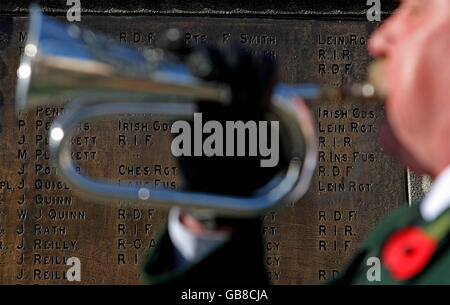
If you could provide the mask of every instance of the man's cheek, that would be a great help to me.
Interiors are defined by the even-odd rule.
[[[388,98],[386,102],[386,110],[389,120],[395,129],[402,129],[406,127],[405,124],[409,124],[407,117],[409,116],[408,112],[410,111],[411,105],[411,89],[406,88],[404,83],[401,78],[399,71],[401,71],[402,66],[393,66],[387,74]]]
[[[390,107],[397,125],[402,125],[404,128],[415,129],[414,120],[417,119],[417,110],[422,111],[423,106],[420,100],[424,90],[426,90],[423,84],[427,83],[420,79],[424,76],[420,71],[422,69],[418,54],[409,53],[404,49],[396,54],[404,54],[395,57],[391,61],[392,65],[388,67],[390,71],[387,73],[388,79],[388,86],[389,90],[388,95],[390,98]]]
[[[386,114],[391,126],[392,130],[397,137],[403,144],[407,145],[411,141],[411,137],[413,133],[413,121],[411,118],[410,108],[407,102],[408,97],[403,94],[403,91],[397,90],[390,94],[386,104]]]

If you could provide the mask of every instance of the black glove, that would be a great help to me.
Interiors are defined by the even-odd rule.
[[[267,56],[253,55],[247,50],[241,47],[235,46],[220,50],[213,47],[206,47],[193,50],[186,60],[193,74],[205,80],[228,84],[231,88],[232,98],[231,105],[225,106],[217,103],[199,102],[199,108],[204,122],[211,120],[219,121],[225,127],[225,121],[240,121],[246,122],[250,120],[256,121],[267,120],[266,116],[269,106],[273,88],[277,78],[275,62]],[[187,179],[190,189],[203,192],[227,194],[241,196],[250,196],[252,192],[268,183],[281,168],[286,168],[281,144],[280,151],[280,161],[276,167],[260,167],[261,156],[252,157],[248,156],[242,157],[219,156],[209,157],[188,157],[184,156],[179,158],[181,169]],[[191,130],[193,130],[193,122],[191,122]]]

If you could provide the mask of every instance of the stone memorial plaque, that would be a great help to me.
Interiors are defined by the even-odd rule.
[[[167,209],[104,205],[79,198],[58,176],[49,159],[47,135],[51,122],[63,111],[62,107],[40,107],[20,116],[14,114],[14,96],[18,63],[27,35],[28,17],[0,15],[0,229],[0,284],[141,284],[139,265],[147,250],[155,246],[158,229],[166,220]],[[319,139],[319,163],[310,190],[304,198],[264,217],[265,257],[268,278],[275,284],[312,284],[331,279],[343,268],[359,244],[377,223],[397,207],[407,203],[406,176],[401,166],[384,154],[378,144],[378,124],[384,115],[383,105],[354,100],[339,102],[307,101],[315,118]],[[368,38],[376,25],[362,18],[309,17],[299,18],[257,18],[212,16],[131,16],[83,15],[82,25],[112,35],[118,42],[143,47],[153,47],[164,30],[175,26],[182,31],[187,45],[210,44],[239,44],[257,52],[273,56],[279,62],[281,82],[289,83],[316,83],[338,85],[364,80],[369,59],[366,49]],[[170,151],[170,125],[173,118],[158,116],[124,116],[117,119],[83,123],[79,127],[79,134],[72,139],[73,156],[83,172],[100,177],[106,177],[122,183],[127,180],[136,180],[138,184],[174,189],[183,187],[183,175]],[[81,282],[70,282],[66,280],[67,258],[78,257],[81,263]],[[244,270],[236,270],[236,278]],[[66,16],[58,16],[62,22]]]

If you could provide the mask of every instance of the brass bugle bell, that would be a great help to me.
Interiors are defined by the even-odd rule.
[[[37,5],[31,7],[30,25],[27,40],[18,70],[18,77],[16,93],[16,111],[22,112],[34,107],[51,104],[62,106],[64,100],[71,99],[64,112],[52,124],[49,134],[49,147],[51,158],[63,180],[75,190],[94,200],[111,202],[119,200],[130,205],[154,205],[166,207],[175,205],[191,209],[210,210],[217,214],[239,217],[262,214],[277,206],[297,201],[308,190],[317,162],[317,140],[314,122],[310,112],[302,100],[294,97],[313,98],[321,94],[321,88],[314,85],[277,85],[271,100],[270,111],[285,128],[284,138],[288,142],[290,163],[281,175],[277,175],[265,186],[247,197],[154,188],[139,188],[113,184],[77,172],[76,165],[71,157],[71,138],[75,135],[77,126],[84,120],[94,121],[103,116],[130,114],[157,114],[191,118],[199,101],[228,104],[231,97],[230,88],[225,84],[200,79],[192,75],[184,63],[157,49],[139,50],[116,43],[112,39],[72,24],[64,25],[41,13]]]

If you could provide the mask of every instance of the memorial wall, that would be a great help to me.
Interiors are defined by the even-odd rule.
[[[165,223],[168,210],[163,208],[100,204],[80,198],[59,177],[49,158],[47,137],[50,123],[65,110],[59,106],[38,107],[25,114],[17,116],[14,111],[16,72],[28,33],[27,1],[2,1],[0,14],[0,284],[140,284],[140,263],[148,250],[156,246],[158,229]],[[360,243],[376,224],[396,208],[411,201],[410,184],[421,183],[421,177],[414,177],[383,152],[377,141],[379,132],[378,123],[385,117],[382,103],[353,100],[319,102],[311,100],[307,102],[315,118],[319,140],[318,165],[309,192],[299,201],[264,216],[265,260],[268,277],[273,284],[312,284],[331,279],[339,273]],[[367,66],[371,60],[366,50],[369,36],[378,24],[366,21],[365,1],[353,1],[345,6],[335,1],[283,1],[276,6],[253,0],[253,6],[232,1],[230,6],[205,1],[140,4],[132,2],[109,1],[83,5],[81,25],[111,35],[117,42],[143,47],[155,47],[162,31],[175,27],[182,31],[187,46],[206,44],[228,45],[236,44],[250,48],[252,52],[268,54],[279,62],[280,81],[287,83],[318,83],[338,86],[365,80]],[[132,180],[134,185],[175,189],[182,188],[185,182],[177,161],[170,152],[170,124],[174,118],[151,115],[124,115],[118,118],[80,124],[78,135],[72,138],[73,157],[82,172],[127,184]],[[66,280],[67,258],[77,256],[81,263],[81,282],[70,282]],[[44,11],[66,22],[65,1],[47,1],[42,4]],[[383,8],[383,17],[393,10],[394,4],[387,2]],[[236,269],[236,278],[243,271]]]

